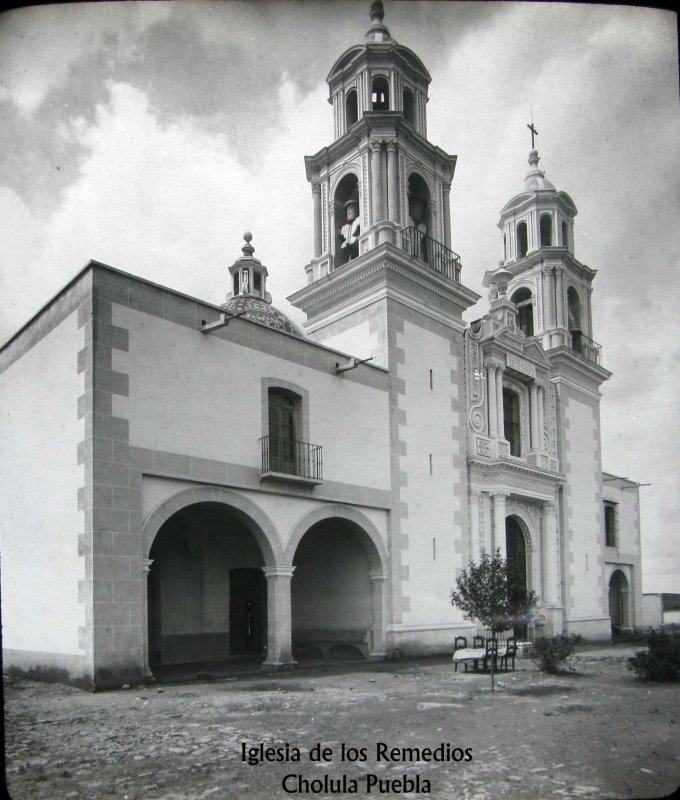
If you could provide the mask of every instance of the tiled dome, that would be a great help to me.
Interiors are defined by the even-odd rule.
[[[244,317],[268,326],[276,330],[282,331],[300,338],[305,338],[301,329],[286,316],[263,298],[252,296],[239,295],[230,299],[223,307],[229,314],[238,314]]]

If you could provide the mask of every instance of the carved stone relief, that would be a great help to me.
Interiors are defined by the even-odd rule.
[[[469,334],[466,338],[468,351],[468,358],[467,362],[469,366],[467,377],[469,389],[469,423],[472,429],[477,432],[483,431],[485,422],[483,410],[485,402],[485,381],[483,377],[482,355],[479,345]]]

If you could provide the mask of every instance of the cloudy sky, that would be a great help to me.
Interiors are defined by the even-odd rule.
[[[304,265],[312,258],[312,201],[302,159],[332,141],[332,115],[325,78],[337,55],[362,39],[369,23],[369,0],[253,0],[248,1],[87,3],[18,9],[0,14],[0,341],[5,341],[92,258],[211,302],[222,303],[227,290],[227,268],[240,254],[243,231],[252,230],[256,254],[269,268],[274,303],[301,322],[284,298],[305,283]],[[428,112],[429,139],[459,159],[452,191],[453,247],[462,257],[464,282],[482,295],[481,278],[503,255],[497,223],[500,208],[520,189],[527,167],[530,113],[539,132],[537,144],[546,176],[577,203],[576,257],[598,271],[593,299],[595,339],[603,345],[605,364],[615,376],[603,386],[602,427],[605,469],[652,486],[642,487],[643,590],[680,592],[679,377],[680,141],[676,17],[669,11],[613,5],[470,2],[386,2],[386,22],[394,38],[419,54],[432,74]]]

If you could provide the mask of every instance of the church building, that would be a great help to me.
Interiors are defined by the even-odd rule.
[[[304,161],[313,199],[314,244],[305,284],[288,299],[307,316],[303,331],[276,308],[267,289],[268,271],[249,232],[225,279],[226,301],[218,306],[93,261],[0,349],[2,659],[7,670],[95,689],[141,681],[171,665],[201,665],[248,657],[273,670],[310,656],[384,659],[401,655],[451,652],[455,635],[471,635],[476,627],[448,600],[457,575],[485,549],[512,557],[539,598],[536,635],[566,632],[600,640],[642,624],[638,484],[601,471],[600,386],[610,377],[594,338],[591,303],[595,270],[577,260],[574,250],[575,203],[547,179],[532,148],[525,183],[501,211],[502,259],[484,278],[490,301],[488,313],[468,325],[462,315],[480,299],[465,283],[460,259],[452,248],[450,195],[457,160],[427,139],[428,70],[416,54],[393,39],[383,20],[382,2],[374,2],[365,39],[338,57],[327,78],[334,121],[334,140]]]

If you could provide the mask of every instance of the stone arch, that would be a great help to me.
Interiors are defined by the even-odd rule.
[[[182,509],[198,503],[220,503],[236,511],[255,538],[261,550],[266,565],[275,566],[283,563],[283,551],[274,525],[268,516],[251,500],[232,490],[216,487],[186,489],[160,503],[147,517],[143,524],[144,558],[148,559],[153,541],[165,522]]]
[[[332,225],[334,232],[332,239],[334,259],[334,268],[341,266],[352,258],[358,256],[358,236],[362,233],[361,218],[362,206],[360,189],[361,183],[360,172],[353,166],[344,170],[337,176],[331,187]]]
[[[378,529],[365,514],[355,508],[336,505],[325,505],[304,515],[294,526],[284,551],[285,563],[291,564],[300,541],[305,533],[316,523],[334,518],[343,520],[350,523],[353,530],[358,536],[366,552],[369,562],[371,571],[386,570],[388,562],[387,550]]]
[[[631,628],[630,599],[630,582],[627,575],[618,565],[611,570],[608,580],[608,609],[611,622],[612,633],[616,633]]]
[[[264,619],[267,612],[263,573],[282,568],[282,549],[277,532],[271,520],[253,501],[232,490],[216,487],[198,487],[183,490],[160,503],[147,517],[142,526],[145,571],[149,572],[151,549],[166,524],[173,525],[172,520],[181,510],[194,508],[204,514],[206,508],[220,506],[232,513],[252,536],[259,551],[258,556],[253,563],[247,565],[251,582],[259,577],[259,606],[261,610],[262,623],[259,627],[262,633],[262,644],[266,634]],[[144,610],[143,641],[144,670],[147,675],[151,675],[150,649],[156,650],[154,643],[160,640],[161,632],[160,606],[152,599],[159,597],[160,583],[152,590],[146,579],[143,583],[143,606]],[[231,578],[233,573],[246,571],[237,569],[230,572],[230,592],[232,587]],[[152,565],[150,579],[159,575]],[[153,642],[151,640],[150,627],[154,627]],[[193,656],[187,655],[186,661],[196,660]],[[198,630],[198,636],[204,636],[205,630]],[[186,655],[188,651],[181,645],[180,650]],[[232,623],[228,632],[231,638]],[[231,609],[231,597],[229,603]]]
[[[370,658],[385,657],[385,632],[387,601],[387,550],[376,526],[358,509],[337,505],[325,505],[304,515],[293,527],[285,552],[295,571],[291,587],[291,622],[293,651],[296,658],[308,657],[312,653],[333,657],[346,657],[350,652]]]

